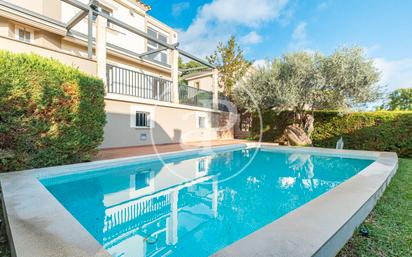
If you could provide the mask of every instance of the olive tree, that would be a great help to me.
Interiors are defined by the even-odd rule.
[[[340,48],[328,57],[318,53],[297,52],[286,54],[280,58],[277,58],[263,66],[258,67],[250,74],[240,81],[234,92],[235,100],[238,105],[252,112],[259,108],[263,110],[272,109],[279,109],[284,110],[291,109],[299,112],[314,109],[340,109],[375,101],[380,97],[380,89],[377,85],[379,74],[372,61],[364,57],[361,48]]]
[[[246,109],[250,112],[255,112],[258,107],[263,111],[272,109],[281,110],[294,110],[298,123],[304,128],[307,120],[303,113],[309,110],[322,109],[342,109],[377,100],[380,96],[380,89],[377,85],[379,74],[372,61],[365,58],[361,48],[340,48],[328,57],[318,53],[296,52],[287,54],[270,62],[263,66],[259,67],[240,82],[234,91],[234,99],[238,107]]]

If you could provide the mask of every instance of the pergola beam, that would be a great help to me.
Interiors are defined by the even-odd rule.
[[[72,28],[88,15],[89,12],[87,11],[82,10],[78,13],[67,23],[66,28],[68,30],[72,29]]]
[[[187,52],[178,48],[175,49],[178,50],[180,54],[184,56],[200,63],[210,68],[214,69],[216,67],[207,62]]]
[[[139,54],[138,53],[138,57],[142,57],[152,54],[163,51],[167,50],[169,48],[164,47],[160,47],[157,49],[149,50],[149,51]],[[172,45],[175,47],[176,48],[179,44],[180,43],[176,43]]]
[[[209,69],[211,68],[204,66],[200,66],[202,67],[197,67],[185,69],[181,69],[178,71],[185,72],[191,71],[202,70]]]
[[[88,11],[89,7],[89,6],[80,2],[76,0],[60,0],[75,7],[84,11]]]
[[[161,46],[171,50],[177,50],[181,54],[186,57],[198,62],[210,68],[216,68],[206,61],[191,54],[187,52],[177,48],[177,45],[171,45],[151,36],[147,33],[128,24],[97,10],[92,9],[87,5],[80,2],[76,0],[60,0],[72,5],[84,11],[90,11],[90,10],[98,15],[100,15],[108,20],[109,22],[138,35],[154,42]],[[89,22],[90,20],[90,12],[89,14]],[[90,45],[90,39],[89,42]],[[92,1],[95,2],[97,1]]]
[[[139,56],[140,57],[141,57],[156,53],[166,50],[168,49],[165,47],[159,47],[161,48],[150,50],[148,51],[137,55]]]

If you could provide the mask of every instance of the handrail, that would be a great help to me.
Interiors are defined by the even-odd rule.
[[[213,108],[213,93],[210,91],[208,91],[185,85],[179,85],[179,103],[182,104],[201,107],[209,108]]]
[[[148,99],[150,99],[168,102],[172,102],[172,81],[150,75],[149,75],[132,70],[108,64],[107,67],[107,89],[108,93],[112,93],[133,96]]]

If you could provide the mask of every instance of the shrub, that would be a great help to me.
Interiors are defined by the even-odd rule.
[[[30,54],[14,54],[0,50],[0,171],[7,171],[75,163],[89,160],[103,140],[103,128],[105,123],[104,100],[104,86],[101,80],[87,75],[74,68],[62,64],[57,61]]]
[[[349,113],[341,115],[337,112],[330,111],[328,112],[316,112],[315,117],[315,129],[312,138],[315,146],[326,147],[335,147],[337,141],[341,135],[345,144],[345,148],[363,150],[388,151],[396,152],[403,157],[412,157],[412,112],[359,112]]]
[[[341,113],[337,111],[316,111],[314,114],[315,120],[314,127],[314,131],[312,135],[313,145],[318,147],[335,148],[337,141],[342,135],[346,149],[382,151],[390,151],[397,152],[400,157],[412,157],[412,112],[390,112],[386,111],[380,112],[361,112]],[[263,141],[270,142],[277,142],[281,137],[286,126],[293,123],[293,113],[289,112],[276,113],[272,111],[263,113]],[[259,121],[258,117],[254,117],[251,132],[251,137],[257,139],[259,135]]]

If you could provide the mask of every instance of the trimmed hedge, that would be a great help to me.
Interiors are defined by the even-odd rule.
[[[400,157],[412,157],[412,112],[391,112],[387,111],[379,112],[361,112],[341,113],[337,111],[316,111],[314,114],[315,121],[314,126],[314,131],[312,135],[313,145],[318,147],[335,148],[337,141],[342,135],[346,149],[385,151],[390,151],[397,152]],[[283,112],[279,113],[271,112],[267,112],[263,114],[263,141],[270,142],[275,142],[279,140],[283,133],[284,128],[293,122],[293,113],[289,112]],[[255,139],[259,136],[259,124],[252,124],[251,137]],[[254,121],[260,120],[255,117]]]
[[[57,61],[30,54],[15,54],[8,52],[0,51],[0,171],[9,171],[81,162],[89,160],[103,140],[103,129],[105,122],[104,99],[104,86],[101,80],[87,75],[72,67],[66,66]]]

